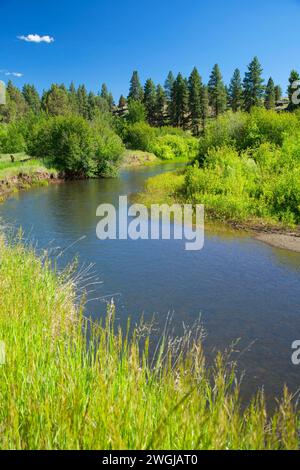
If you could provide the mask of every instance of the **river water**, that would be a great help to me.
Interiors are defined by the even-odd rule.
[[[173,169],[173,164],[152,167],[124,170],[118,179],[68,182],[30,190],[13,196],[0,206],[0,217],[7,223],[22,227],[27,238],[34,242],[39,249],[44,249],[63,254],[59,259],[59,263],[68,263],[77,255],[81,268],[93,264],[92,271],[102,283],[89,286],[87,312],[95,318],[105,315],[107,299],[113,297],[116,304],[118,321],[125,325],[129,316],[138,323],[142,315],[149,321],[155,315],[158,327],[162,329],[169,313],[173,313],[173,324],[176,333],[180,334],[183,325],[193,324],[200,315],[207,334],[204,346],[209,362],[217,349],[224,350],[239,338],[238,344],[232,358],[238,361],[239,371],[244,374],[242,385],[243,394],[247,397],[263,386],[269,398],[280,395],[285,382],[293,392],[300,386],[300,366],[294,366],[291,361],[293,341],[300,339],[300,255],[286,251],[273,248],[252,239],[248,235],[224,229],[206,231],[205,248],[198,252],[189,252],[184,249],[184,241],[174,240],[162,241],[99,241],[96,236],[96,210],[99,204],[106,203],[118,204],[119,195],[131,195],[142,189],[145,179],[156,174]]]

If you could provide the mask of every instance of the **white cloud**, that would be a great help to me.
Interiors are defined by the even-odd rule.
[[[5,74],[8,76],[12,76],[17,77],[19,78],[23,76],[23,74],[19,72],[6,72]]]
[[[48,44],[54,42],[54,38],[48,35],[41,36],[37,34],[28,34],[27,36],[23,35],[22,36],[18,36],[18,39],[23,40],[27,42],[40,43],[44,42]]]
[[[19,78],[23,76],[23,73],[17,72],[10,72],[7,70],[0,70],[0,73],[2,73],[6,75],[7,76],[13,76]]]

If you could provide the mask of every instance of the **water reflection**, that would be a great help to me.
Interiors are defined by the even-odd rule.
[[[201,315],[208,335],[204,345],[210,359],[216,349],[224,349],[240,337],[239,350],[243,352],[235,354],[241,370],[245,370],[244,393],[248,394],[264,384],[269,396],[281,393],[285,381],[293,391],[299,387],[300,368],[291,365],[291,343],[300,337],[300,255],[273,248],[251,239],[248,234],[218,227],[207,229],[205,247],[201,252],[187,252],[184,248],[184,241],[110,241],[100,242],[96,237],[96,209],[100,203],[118,204],[119,195],[134,193],[141,188],[146,178],[162,171],[168,171],[170,167],[164,166],[135,170],[124,171],[120,179],[70,182],[32,190],[9,199],[0,209],[0,215],[7,221],[23,227],[26,234],[32,233],[40,248],[49,247],[50,243],[67,250],[63,258],[65,264],[78,254],[81,263],[94,263],[94,271],[103,284],[97,287],[89,298],[113,296],[116,302],[119,321],[125,326],[129,314],[137,323],[142,314],[149,320],[155,313],[159,327],[163,328],[168,312],[174,311],[174,325],[180,332],[182,323],[191,324]],[[106,306],[105,301],[94,300],[88,303],[88,311],[94,318],[105,314]]]

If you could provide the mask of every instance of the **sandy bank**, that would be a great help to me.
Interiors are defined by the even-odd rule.
[[[274,247],[288,250],[300,253],[300,236],[291,234],[271,233],[257,233],[254,238],[269,245]]]

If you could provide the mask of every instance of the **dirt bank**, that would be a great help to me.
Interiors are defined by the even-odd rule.
[[[30,174],[22,173],[22,172],[15,176],[11,176],[4,179],[0,179],[0,201],[4,200],[11,194],[20,190],[24,190],[28,189],[32,187],[50,183],[60,181],[59,175],[56,173],[48,171],[36,170],[38,171],[33,172]]]
[[[145,166],[152,164],[156,164],[161,162],[160,161],[153,153],[145,152],[137,150],[126,150],[124,153],[123,158],[123,162],[122,166],[123,168]]]

